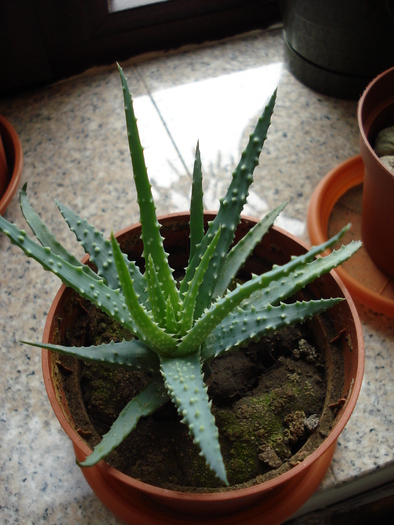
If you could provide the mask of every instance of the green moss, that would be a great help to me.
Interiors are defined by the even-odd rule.
[[[250,442],[238,442],[233,446],[231,456],[227,461],[225,461],[227,473],[231,484],[241,483],[246,480],[254,477],[258,468],[258,460],[254,448],[250,446]]]
[[[267,466],[260,461],[259,456],[262,447],[270,445],[283,462],[291,456],[287,437],[288,431],[284,425],[284,417],[288,412],[289,406],[297,400],[297,395],[291,387],[287,386],[275,389],[271,393],[258,396],[244,398],[236,404],[235,410],[218,409],[215,415],[218,426],[220,428],[221,442],[228,478],[232,484],[241,483],[268,470]]]
[[[95,399],[100,399],[102,403],[108,401],[111,397],[111,388],[105,380],[96,380],[98,381],[94,381],[94,392],[92,397],[93,401]]]
[[[281,428],[281,431],[275,434],[271,435],[269,439],[268,438],[268,443],[272,448],[280,459],[283,461],[291,457],[291,452],[287,446],[287,442],[286,429]]]

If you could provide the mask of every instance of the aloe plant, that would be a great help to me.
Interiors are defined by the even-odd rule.
[[[34,241],[15,225],[0,216],[0,229],[10,240],[83,297],[117,321],[134,335],[132,339],[91,347],[66,347],[62,345],[27,343],[82,359],[150,371],[152,379],[148,386],[127,404],[109,431],[80,466],[92,466],[116,448],[136,426],[140,417],[151,414],[169,400],[173,402],[209,466],[224,483],[228,484],[219,442],[219,433],[212,415],[203,370],[212,359],[257,340],[268,332],[305,320],[337,304],[342,298],[284,302],[309,283],[348,259],[361,245],[355,241],[324,257],[315,257],[336,244],[348,227],[330,240],[281,266],[276,266],[262,275],[255,275],[242,285],[234,285],[234,277],[285,205],[279,206],[254,226],[244,238],[231,248],[238,223],[269,127],[276,97],[274,93],[259,120],[237,167],[215,218],[204,233],[202,177],[200,153],[197,145],[193,179],[190,219],[190,256],[182,283],[177,286],[164,249],[134,113],[132,100],[123,71],[119,68],[123,92],[129,144],[140,212],[145,272],[123,254],[113,234],[110,240],[104,239],[101,233],[67,207],[57,202],[57,206],[71,230],[97,268],[97,274],[80,262],[59,243],[29,204],[25,185],[20,194],[21,209],[38,242]]]

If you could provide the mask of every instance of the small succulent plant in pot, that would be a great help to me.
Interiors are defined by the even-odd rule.
[[[132,339],[91,347],[69,347],[60,345],[28,343],[87,361],[96,361],[118,367],[145,370],[151,373],[151,382],[126,405],[109,431],[80,466],[92,466],[104,458],[134,430],[140,418],[150,415],[171,400],[208,465],[225,486],[229,484],[219,442],[219,434],[211,409],[206,383],[212,360],[260,339],[267,333],[303,321],[336,305],[342,298],[330,298],[302,301],[292,299],[297,292],[350,257],[361,245],[356,241],[324,257],[316,257],[339,241],[347,228],[325,243],[261,275],[253,275],[251,279],[241,284],[234,284],[238,272],[285,205],[280,206],[258,222],[241,241],[233,245],[234,237],[267,133],[276,98],[274,93],[260,118],[238,165],[216,216],[205,231],[204,222],[201,161],[198,146],[195,159],[190,215],[190,255],[184,274],[179,281],[175,279],[164,248],[140,141],[130,93],[123,72],[119,67],[123,89],[128,136],[139,206],[143,246],[144,271],[123,254],[114,235],[108,240],[97,230],[67,207],[57,202],[61,213],[97,270],[79,261],[58,242],[31,207],[24,187],[20,195],[21,209],[38,242],[34,241],[15,225],[0,216],[0,230],[28,256],[38,261],[45,269],[54,273],[69,287],[119,323],[133,335]]]

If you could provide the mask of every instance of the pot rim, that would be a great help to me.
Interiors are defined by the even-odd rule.
[[[0,114],[0,131],[2,136],[3,142],[11,145],[13,150],[11,154],[14,159],[14,165],[9,183],[3,196],[0,196],[0,216],[4,213],[11,201],[18,188],[22,173],[23,165],[23,152],[20,140],[15,130],[8,120]],[[4,140],[5,136],[7,140]]]
[[[368,98],[374,90],[378,87],[381,82],[384,82],[390,74],[393,78],[393,84],[394,82],[394,67],[391,67],[378,75],[368,84],[358,102],[357,109],[357,117],[360,135],[361,150],[366,149],[371,156],[378,162],[381,168],[386,174],[392,178],[394,178],[394,174],[383,164],[370,143],[368,137],[368,132],[372,123],[385,107],[389,105],[394,105],[394,93],[388,98],[380,100],[376,107],[374,112],[366,116],[363,114],[366,102],[368,102]]]
[[[330,433],[321,445],[303,461],[288,471],[272,479],[250,487],[220,492],[205,493],[183,492],[157,487],[133,478],[108,465],[103,459],[100,463],[106,472],[118,480],[136,489],[155,496],[179,500],[191,500],[203,502],[208,500],[223,501],[227,499],[237,497],[241,498],[260,492],[262,486],[268,491],[285,482],[289,481],[303,470],[310,467],[314,462],[334,445],[353,412],[361,387],[364,368],[364,342],[361,323],[354,303],[347,289],[337,273],[333,270],[330,274],[340,289],[349,307],[356,334],[358,355],[357,368],[354,372],[354,378],[345,403],[336,417],[335,423]],[[71,427],[61,408],[55,392],[51,374],[51,351],[42,348],[42,364],[44,381],[49,399],[53,409],[61,425],[74,444],[83,450],[84,455],[90,454],[91,450],[77,433]],[[66,289],[66,285],[62,284],[49,310],[43,336],[43,342],[48,342],[52,319],[62,295]],[[160,223],[170,222],[176,219],[189,217],[189,212],[178,212],[157,217]],[[274,225],[272,229],[299,244],[306,249],[310,248],[308,244],[295,236]],[[118,231],[115,236],[118,236],[139,227],[139,222]],[[212,220],[217,213],[209,211],[203,214],[208,220]],[[255,218],[242,214],[242,219],[247,221],[256,222]],[[89,256],[85,256],[81,261],[86,262]]]

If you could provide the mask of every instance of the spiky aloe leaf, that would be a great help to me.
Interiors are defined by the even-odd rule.
[[[284,300],[292,296],[307,285],[319,277],[335,268],[350,258],[361,247],[361,242],[357,241],[353,241],[347,245],[342,246],[325,257],[311,258],[316,254],[324,252],[327,247],[332,247],[348,228],[346,226],[341,232],[326,242],[318,246],[313,247],[306,254],[296,257],[292,257],[288,263],[279,267],[275,267],[270,271],[265,273],[266,286],[261,290],[251,295],[242,305],[244,307],[247,305],[258,308],[262,308],[268,304],[275,305]]]
[[[204,278],[205,273],[219,241],[221,230],[219,229],[209,245],[201,260],[200,264],[197,268],[189,287],[184,297],[179,321],[180,331],[181,333],[185,333],[192,325],[196,298],[199,292],[200,286]]]
[[[141,236],[144,248],[144,257],[146,261],[151,254],[156,269],[161,287],[165,298],[170,297],[173,308],[175,312],[179,312],[179,293],[171,270],[168,264],[168,258],[163,246],[163,239],[160,233],[160,227],[156,215],[156,210],[153,199],[150,182],[148,178],[142,147],[140,141],[131,95],[122,68],[118,65],[123,90],[125,111],[129,145],[133,169],[134,180],[137,192],[137,198],[140,210],[140,219],[142,231]]]
[[[34,343],[26,341],[20,341],[34,347],[43,348],[81,359],[85,361],[93,361],[123,368],[129,368],[141,370],[149,372],[159,372],[159,361],[157,355],[141,341],[133,339],[129,341],[124,340],[120,342],[112,342],[95,346],[83,347],[70,347],[61,345],[40,343]]]
[[[138,301],[138,297],[134,289],[133,285],[127,265],[123,258],[123,255],[117,242],[112,233],[111,239],[113,255],[126,304],[135,324],[137,336],[153,350],[158,354],[167,355],[173,353],[176,348],[177,341],[167,332],[157,324],[150,314]]]
[[[304,255],[294,258],[288,263],[263,274],[255,276],[242,285],[238,285],[235,289],[213,303],[195,323],[191,329],[184,337],[177,350],[178,354],[186,353],[203,344],[206,338],[234,308],[244,303],[254,294],[253,299],[259,299],[258,307],[262,308],[269,304],[273,306],[303,288],[308,284],[345,261],[362,246],[360,242],[352,242],[327,256],[323,258],[318,258],[311,264],[311,257],[325,250],[328,244],[332,243],[334,239],[343,234],[343,230],[335,238],[312,249]],[[274,292],[269,288],[273,284]],[[280,283],[279,287],[272,283]]]
[[[49,247],[52,252],[58,255],[74,266],[82,266],[82,263],[67,250],[56,238],[51,232],[32,207],[27,196],[27,183],[25,183],[20,192],[19,197],[20,207],[26,221],[39,242],[45,247]],[[99,275],[95,274],[89,267],[88,273],[94,278],[99,279]]]
[[[193,352],[206,341],[205,340],[215,327],[220,324],[231,311],[238,306],[254,292],[264,287],[263,276],[257,276],[241,286],[239,285],[232,291],[227,293],[224,297],[220,298],[207,309],[197,320],[193,326],[183,338],[177,349],[177,355],[187,355]]]
[[[224,483],[228,485],[227,478],[218,438],[219,434],[211,410],[211,403],[208,398],[207,388],[203,380],[201,364],[199,354],[195,353],[186,357],[178,357],[169,359],[165,358],[160,359],[162,373],[167,390],[182,417],[182,422],[188,426],[191,434],[194,438],[194,442],[200,449],[208,465]]]
[[[120,284],[113,258],[112,247],[110,241],[84,219],[68,207],[57,201],[56,202],[57,206],[70,229],[74,234],[86,253],[90,255],[90,261],[96,265],[98,274],[105,279],[108,286],[114,289],[119,288]],[[123,254],[125,260],[133,277],[134,286],[137,292],[140,296],[141,302],[145,303],[147,300],[147,282],[134,262],[128,260],[127,256]]]
[[[285,203],[280,205],[270,212],[247,233],[230,251],[227,256],[224,263],[215,285],[214,296],[219,296],[223,295],[233,279],[253,250],[272,225],[274,221],[280,213],[285,207],[287,203]]]
[[[254,132],[251,135],[247,146],[242,154],[241,159],[233,174],[232,180],[228,188],[226,195],[221,201],[218,213],[215,218],[210,224],[208,230],[188,267],[180,289],[181,293],[185,292],[190,282],[201,257],[210,242],[220,227],[222,231],[219,243],[215,254],[211,261],[203,282],[200,288],[200,292],[197,298],[194,318],[198,318],[210,303],[213,296],[216,281],[220,273],[222,266],[234,237],[235,230],[239,222],[241,213],[247,199],[249,187],[253,181],[253,172],[259,161],[259,156],[266,138],[275,103],[276,95],[276,89],[256,125]]]
[[[146,260],[145,273],[149,295],[149,300],[152,311],[153,316],[156,322],[162,327],[167,327],[167,303],[164,297],[161,293],[160,288],[160,284],[158,278],[151,255],[149,255],[147,262]]]
[[[190,248],[189,261],[192,260],[197,247],[201,242],[204,236],[204,226],[203,203],[202,172],[202,167],[199,147],[199,143],[197,143],[193,173],[190,212]]]
[[[342,298],[325,299],[297,302],[289,304],[281,303],[280,306],[274,306],[268,305],[261,309],[251,308],[244,309],[238,308],[223,320],[221,324],[216,327],[207,338],[202,346],[201,357],[203,362],[207,361],[219,356],[225,352],[239,348],[247,345],[251,340],[256,341],[271,331],[278,330],[295,323],[304,321],[334,306],[343,300]]]
[[[38,244],[28,237],[25,231],[20,229],[0,216],[0,229],[13,243],[23,250],[26,255],[34,259],[41,264],[44,269],[53,273],[65,284],[73,289],[82,297],[86,299],[117,321],[130,331],[133,335],[137,335],[137,328],[128,310],[123,296],[118,290],[114,290],[105,285],[103,281],[96,278],[90,275],[90,270],[86,265],[75,267],[61,257],[52,252],[49,247],[44,247]]]
[[[152,414],[165,403],[169,400],[163,381],[161,376],[156,377],[140,393],[131,400],[121,412],[109,431],[103,437],[101,442],[96,446],[91,454],[82,462],[78,462],[79,466],[84,467],[93,466],[108,455],[112,451],[127,437],[136,426],[140,418]]]
[[[275,305],[293,295],[310,283],[322,275],[327,273],[341,264],[351,257],[360,247],[361,243],[357,242],[353,242],[348,245],[342,247],[327,256],[319,258],[307,264],[292,271],[289,275],[289,279],[281,279],[276,275],[272,275],[272,279],[269,285],[260,293],[253,294],[246,302],[249,306],[259,308],[263,307],[267,304],[271,304]]]
[[[170,298],[167,298],[166,309],[166,327],[168,332],[171,333],[178,333],[178,322],[175,316],[175,312],[174,312]]]

